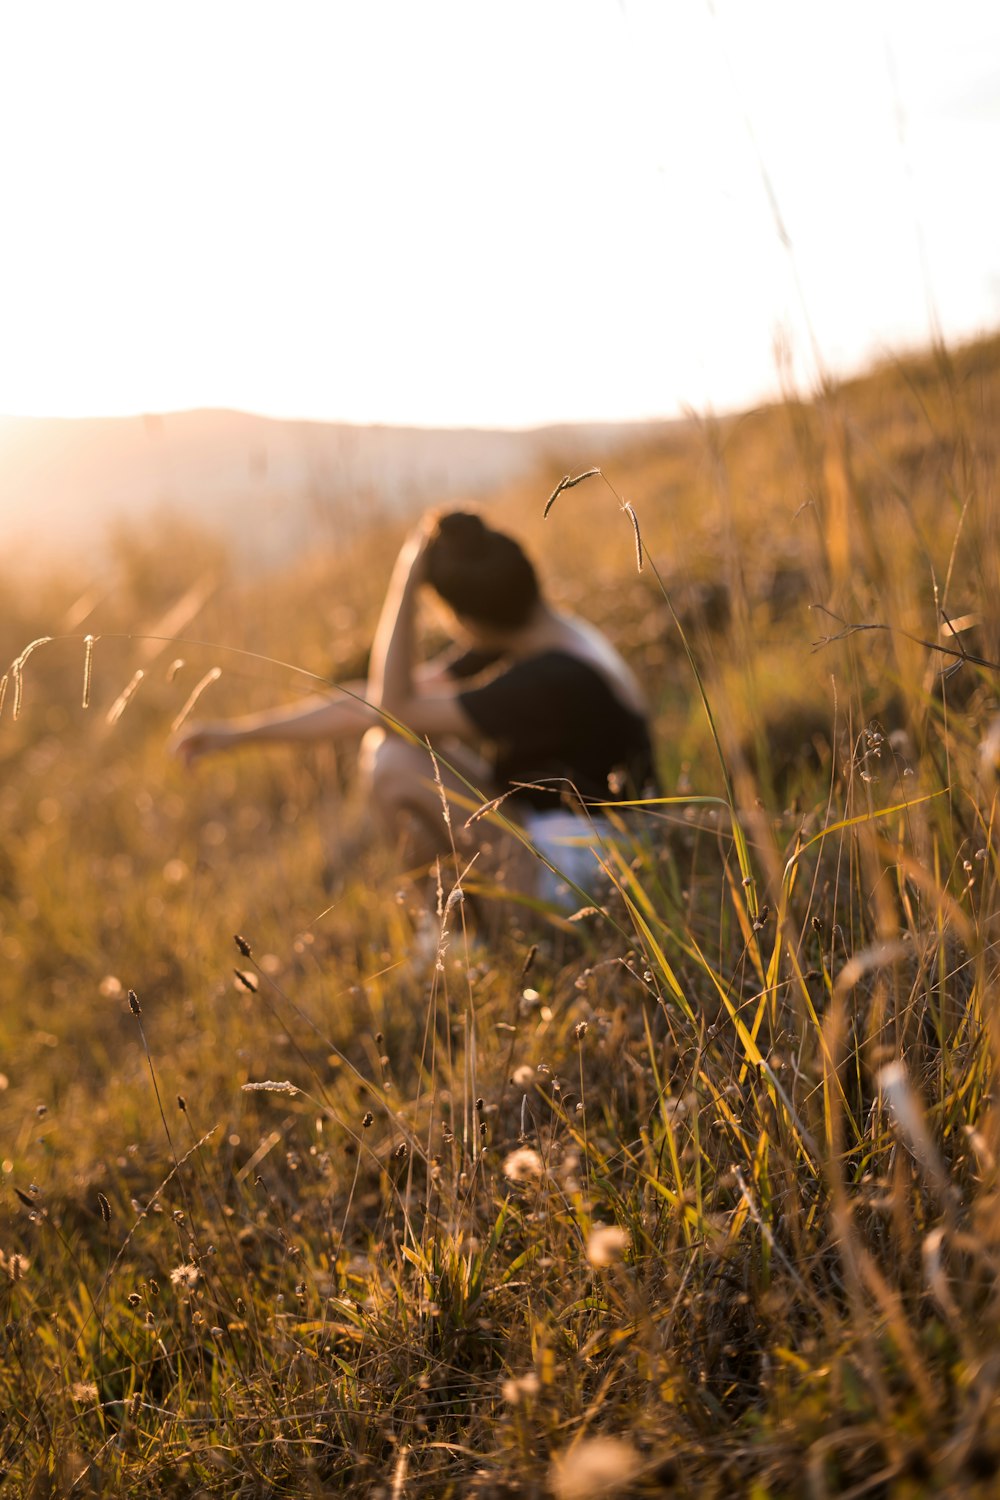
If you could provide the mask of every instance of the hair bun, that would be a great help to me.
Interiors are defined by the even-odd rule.
[[[503,630],[517,629],[527,621],[540,596],[536,575],[529,559],[515,539],[494,530],[476,513],[455,510],[438,514],[427,543],[424,562],[426,582],[436,590],[457,615]]]
[[[472,557],[481,554],[487,544],[489,531],[479,515],[468,512],[456,511],[443,514],[437,519],[437,533],[442,543],[451,551]]]

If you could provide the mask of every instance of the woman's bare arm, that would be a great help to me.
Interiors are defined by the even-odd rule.
[[[204,755],[248,744],[302,742],[359,738],[369,728],[382,721],[378,711],[365,700],[366,682],[361,681],[345,685],[347,692],[331,698],[314,696],[296,703],[230,719],[192,723],[179,733],[172,745],[174,753],[189,766]]]
[[[173,751],[189,766],[205,755],[244,745],[358,739],[371,727],[401,724],[418,736],[452,735],[472,741],[478,736],[458,700],[458,688],[448,680],[439,662],[414,667],[416,599],[422,579],[421,562],[427,534],[421,529],[411,535],[398,556],[376,630],[368,679],[344,684],[344,691],[334,697],[314,696],[301,702],[237,718],[191,724],[174,740]]]
[[[310,698],[301,702],[232,719],[196,722],[183,729],[173,741],[172,751],[189,766],[206,755],[247,745],[311,742],[325,740],[334,742],[358,739],[371,727],[392,728],[398,722],[419,737],[449,735],[471,740],[476,737],[453,689],[437,685],[439,673],[435,673],[435,690],[425,696],[418,693],[410,700],[408,719],[390,717],[362,697]],[[349,685],[365,692],[365,682]]]
[[[422,526],[408,537],[397,558],[375,632],[370,659],[368,679],[373,701],[389,713],[402,718],[415,693],[413,669],[415,649],[417,596],[422,581],[423,559],[427,538],[426,529]]]
[[[431,738],[446,734],[474,743],[480,736],[459,701],[459,687],[433,663],[424,681],[414,663],[416,636],[416,615],[419,590],[424,580],[424,555],[429,535],[425,521],[406,540],[396,562],[374,637],[369,668],[370,703],[377,704],[389,722],[401,723],[415,735]]]

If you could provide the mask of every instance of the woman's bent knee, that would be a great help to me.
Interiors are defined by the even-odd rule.
[[[383,807],[424,800],[433,777],[432,760],[427,751],[379,728],[366,731],[360,746],[359,767],[366,788],[376,805]]]
[[[368,786],[374,782],[379,756],[388,737],[385,729],[374,727],[366,731],[359,744],[359,752],[358,763],[360,775]]]

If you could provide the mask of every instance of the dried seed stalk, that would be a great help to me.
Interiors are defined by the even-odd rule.
[[[39,647],[50,642],[54,638],[46,636],[38,638],[31,642],[11,664],[9,671],[9,676],[13,683],[14,692],[12,706],[12,715],[14,720],[18,719],[22,707],[23,691],[23,668],[31,654]],[[6,682],[6,676],[4,682],[4,691],[0,691],[0,708],[2,706]]]
[[[118,722],[142,681],[146,673],[141,668],[136,671],[131,679],[110,709],[107,716],[107,724],[112,725]]]
[[[641,572],[643,563],[643,546],[637,517],[630,502],[626,501],[623,507],[631,521],[634,534],[636,551],[637,571]]]
[[[512,789],[483,804],[466,819],[463,828],[468,829],[483,818],[494,812],[513,794],[516,789]]]
[[[214,666],[203,676],[193,689],[180,712],[174,720],[171,726],[171,731],[176,732],[191,712],[202,693],[222,675],[220,667]]]
[[[594,467],[576,476],[564,476],[549,497],[543,511],[543,520],[547,517],[557,497],[563,492],[592,477],[599,476],[604,479],[606,483],[618,500],[622,509],[628,516],[632,525],[635,541],[636,550],[637,570],[641,572],[643,563],[643,547],[637,518],[631,503],[622,499],[598,466]]]
[[[90,699],[92,675],[93,653],[96,637],[89,633],[84,639],[84,666],[82,700],[82,706],[85,710],[90,704]]]
[[[547,517],[552,506],[560,493],[577,485],[587,479],[601,474],[600,468],[594,467],[574,477],[566,474],[553,491],[546,504],[543,513],[543,519]]]

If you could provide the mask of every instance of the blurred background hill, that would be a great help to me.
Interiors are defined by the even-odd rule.
[[[277,420],[233,410],[197,410],[131,417],[73,419],[0,417],[0,548],[22,567],[36,557],[49,567],[58,555],[92,544],[96,558],[103,556],[101,538],[110,523],[137,525],[157,511],[196,521],[221,534],[240,562],[282,562],[315,541],[325,541],[360,520],[386,518],[434,503],[483,495],[552,465],[583,466],[676,424],[666,422],[543,426],[526,430],[446,429]]]

